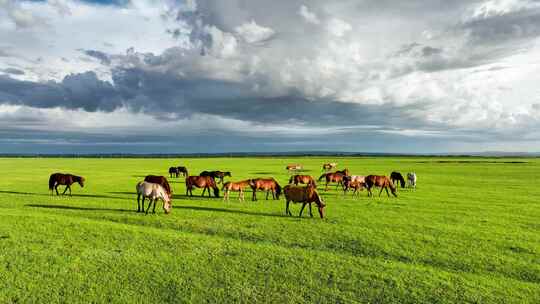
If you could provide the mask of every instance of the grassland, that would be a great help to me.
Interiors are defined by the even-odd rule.
[[[540,303],[540,159],[516,159],[525,163],[511,163],[509,159],[435,158],[298,158],[292,159],[258,158],[213,158],[209,159],[0,159],[0,303],[115,302],[131,303],[190,302],[228,303],[232,302],[309,303]],[[324,193],[327,219],[287,217],[284,212],[284,201],[238,202],[234,193],[230,202],[198,197],[186,198],[183,178],[173,180],[174,201],[172,214],[141,215],[136,213],[135,184],[147,174],[166,174],[169,165],[185,165],[195,173],[208,169],[232,170],[233,180],[261,176],[273,176],[284,184],[288,177],[283,165],[292,162],[302,163],[311,175],[320,176],[320,164],[333,159],[356,174],[389,174],[392,170],[415,171],[419,177],[418,190],[398,190],[399,198],[367,198],[365,191],[356,200],[332,190]],[[78,185],[73,185],[73,197],[50,196],[47,190],[48,175],[56,170],[86,176],[87,184],[82,190]],[[299,206],[294,205],[292,211],[298,215]]]

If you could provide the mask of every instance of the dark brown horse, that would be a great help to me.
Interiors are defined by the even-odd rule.
[[[386,190],[387,195],[389,196],[388,187],[391,191],[394,196],[397,197],[396,190],[395,186],[392,183],[390,179],[386,176],[369,175],[365,179],[365,181],[368,193],[368,196],[373,196],[372,190],[371,192],[372,187],[376,186],[381,188],[379,195],[380,196],[383,190]]]
[[[350,176],[350,172],[347,168],[345,169],[336,171],[335,173],[340,173],[344,175],[345,176]]]
[[[148,175],[147,175],[144,180],[145,181],[151,183],[159,184],[160,185],[164,188],[168,195],[172,198],[172,190],[167,180],[164,176]]]
[[[319,181],[320,181],[324,179],[326,180],[325,192],[326,190],[327,192],[329,183],[337,183],[336,186],[336,190],[338,186],[343,185],[343,179],[345,175],[342,173],[334,172],[336,173],[326,173],[320,176],[318,180]]]
[[[188,172],[187,167],[183,166],[179,166],[178,165],[177,170],[179,174],[181,173],[184,177],[186,177],[188,176]]]
[[[229,176],[227,177],[231,177],[231,173],[227,171],[228,172],[216,171],[204,171],[200,173],[199,176],[208,176],[213,178],[214,180],[219,179],[218,183],[223,183],[224,181],[224,177]]]
[[[265,178],[267,179],[259,178],[255,179],[250,179],[250,186],[252,189],[253,194],[252,197],[252,201],[257,201],[256,195],[256,191],[259,190],[266,191],[266,199],[268,201],[269,193],[272,193],[273,199],[278,199],[281,194],[282,189],[281,187],[274,178]]]
[[[405,180],[403,176],[402,176],[400,172],[397,172],[395,171],[391,173],[390,178],[393,184],[396,185],[398,181],[399,183],[400,181],[401,188],[404,188],[405,186]]]
[[[179,176],[179,172],[177,167],[171,167],[170,166],[169,171],[170,178],[176,177],[177,179]]]
[[[71,185],[76,182],[82,187],[84,187],[84,181],[85,181],[84,177],[76,176],[71,174],[55,173],[50,175],[49,182],[49,190],[51,191],[51,195],[53,194],[53,190],[56,191],[56,194],[59,195],[58,188],[59,185],[65,185],[66,187],[62,194],[63,196],[69,188],[69,195],[72,195],[71,189]]]
[[[316,184],[314,178],[308,175],[293,175],[289,180],[289,184],[293,184],[294,183],[295,185],[302,184],[310,184],[314,186],[316,189]]]
[[[208,196],[211,197],[210,188],[213,189],[215,197],[219,197],[219,189],[216,184],[215,180],[209,176],[188,176],[186,179],[186,195],[193,196],[192,192],[194,187],[199,188],[203,188],[203,192],[202,192],[201,196],[203,196],[207,189],[208,191]]]

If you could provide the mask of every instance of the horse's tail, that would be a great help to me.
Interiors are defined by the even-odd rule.
[[[55,182],[55,176],[57,175],[53,174],[51,176],[50,174],[49,183],[49,190],[52,191],[53,191],[54,186]]]
[[[403,176],[402,175],[398,176],[400,177],[400,182],[402,190],[404,187],[405,189],[405,180]]]
[[[388,180],[388,185],[390,189],[392,194],[396,197],[397,197],[396,190],[396,188],[390,180]]]
[[[327,174],[325,173],[326,174],[322,174],[318,179],[318,181],[322,181],[323,178],[326,177]]]
[[[282,188],[277,181],[275,181],[276,189],[276,197],[279,199],[280,194],[281,196]]]

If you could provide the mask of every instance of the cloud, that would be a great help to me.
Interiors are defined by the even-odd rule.
[[[253,20],[243,24],[235,28],[236,33],[245,41],[249,43],[258,43],[263,42],[271,38],[275,33],[271,28],[264,27],[259,25]]]
[[[301,5],[299,10],[298,12],[301,17],[307,22],[313,24],[320,24],[320,21],[318,17],[315,13],[310,11],[307,6],[303,5]]]
[[[348,32],[352,30],[352,26],[348,23],[342,20],[337,18],[333,18],[328,22],[327,29],[329,33],[333,35],[338,37],[342,37]]]

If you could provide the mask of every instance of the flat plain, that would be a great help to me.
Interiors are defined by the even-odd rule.
[[[540,303],[540,159],[528,158],[359,157],[355,158],[305,157],[301,158],[187,158],[165,159],[29,158],[2,158],[0,165],[0,303],[114,302],[131,303],[231,303]],[[398,189],[398,198],[378,197],[368,198],[364,190],[357,199],[338,191],[319,189],[327,205],[325,219],[310,218],[305,211],[303,218],[285,216],[285,199],[266,201],[262,192],[257,202],[250,201],[251,193],[246,193],[246,202],[239,202],[234,192],[229,203],[215,198],[185,197],[184,177],[170,179],[174,194],[172,214],[165,215],[160,207],[155,214],[136,214],[135,184],[149,174],[167,175],[168,167],[184,165],[194,174],[207,170],[232,171],[231,181],[257,177],[274,177],[284,186],[290,178],[284,167],[289,163],[303,163],[306,173],[319,178],[322,164],[331,160],[359,175],[414,171],[418,176],[418,189]],[[85,188],[73,184],[73,196],[50,196],[47,177],[54,172],[68,172],[86,177]],[[292,205],[292,213],[297,216],[301,206]]]

